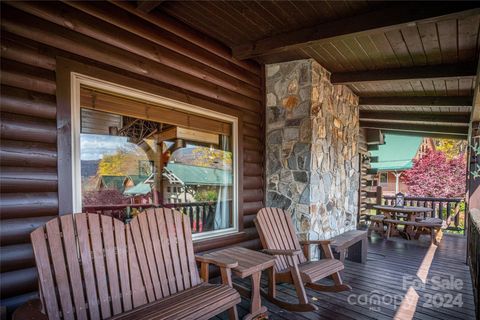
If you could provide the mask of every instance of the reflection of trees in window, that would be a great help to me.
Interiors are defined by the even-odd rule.
[[[118,148],[116,153],[109,155],[104,155],[99,164],[97,174],[101,176],[119,176],[136,175],[140,170],[140,162],[149,161],[147,157],[144,152],[139,150],[134,146],[122,146]]]

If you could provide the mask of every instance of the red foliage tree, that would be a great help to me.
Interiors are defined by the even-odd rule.
[[[83,194],[83,206],[96,206],[109,205],[122,204],[126,204],[128,199],[119,191],[115,189],[102,189],[104,190],[85,191]]]
[[[450,160],[449,161],[443,152],[429,150],[422,158],[415,160],[412,168],[403,172],[402,176],[402,180],[408,187],[408,193],[412,196],[441,197],[463,197],[465,193],[466,181],[466,163],[464,155],[462,154]]]

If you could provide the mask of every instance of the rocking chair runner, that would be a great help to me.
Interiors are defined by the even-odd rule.
[[[304,241],[300,242],[297,237],[290,218],[283,210],[275,208],[264,208],[259,211],[254,221],[259,233],[262,244],[264,248],[264,252],[277,256],[275,267],[275,272],[269,272],[269,282],[268,293],[261,292],[271,302],[287,310],[294,311],[310,311],[317,310],[316,306],[309,302],[306,294],[305,287],[320,291],[337,292],[351,290],[350,286],[343,283],[339,271],[344,269],[343,263],[338,260],[334,259],[332,251],[327,240]],[[297,294],[299,300],[299,304],[287,303],[276,298],[275,289],[275,285],[282,282],[294,284]],[[318,261],[310,261],[309,245],[319,245],[324,254],[325,258]],[[321,285],[314,282],[329,276],[332,277],[335,284],[331,286]]]

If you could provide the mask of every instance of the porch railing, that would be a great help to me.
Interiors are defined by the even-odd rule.
[[[465,213],[461,208],[462,203],[464,203],[464,199],[460,198],[447,198],[425,197],[419,197],[405,196],[405,205],[410,206],[418,206],[432,208],[433,210],[429,217],[439,218],[446,221],[448,226],[447,230],[458,231],[464,231]],[[383,196],[384,204],[389,205],[395,205],[395,196]]]
[[[209,231],[213,230],[217,203],[216,201],[209,202],[177,203],[169,203],[162,206],[169,208],[174,208],[189,216],[192,230],[193,233]],[[136,210],[141,211],[148,208],[157,207],[153,204],[118,204],[114,205],[91,205],[82,207],[84,212],[102,214],[114,217],[123,221],[128,222],[133,216]],[[228,201],[229,212],[232,212],[231,208],[231,201]]]
[[[477,317],[479,316],[480,310],[478,310],[478,306],[480,302],[480,209],[470,209],[468,218],[467,229],[467,242],[468,240],[467,248],[468,252],[467,257],[467,262],[470,268],[471,275],[474,292],[475,305],[477,306]]]

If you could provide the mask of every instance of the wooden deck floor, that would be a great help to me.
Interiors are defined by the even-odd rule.
[[[330,319],[334,320],[349,319],[462,319],[475,319],[475,309],[469,270],[465,263],[466,239],[461,236],[444,236],[439,246],[430,246],[428,241],[385,240],[373,237],[369,243],[368,260],[366,265],[347,261],[343,280],[354,288],[351,292],[335,293],[321,293],[308,289],[308,295],[318,307],[319,311],[303,313],[294,313],[283,310],[265,300],[262,301],[269,309],[268,319]],[[292,285],[279,285],[279,298],[292,301],[296,295]],[[246,314],[250,300],[243,299],[238,308],[240,318]],[[250,282],[239,279],[235,280],[245,285]],[[227,319],[226,315],[221,315],[220,319]],[[426,279],[425,283],[421,279]]]

